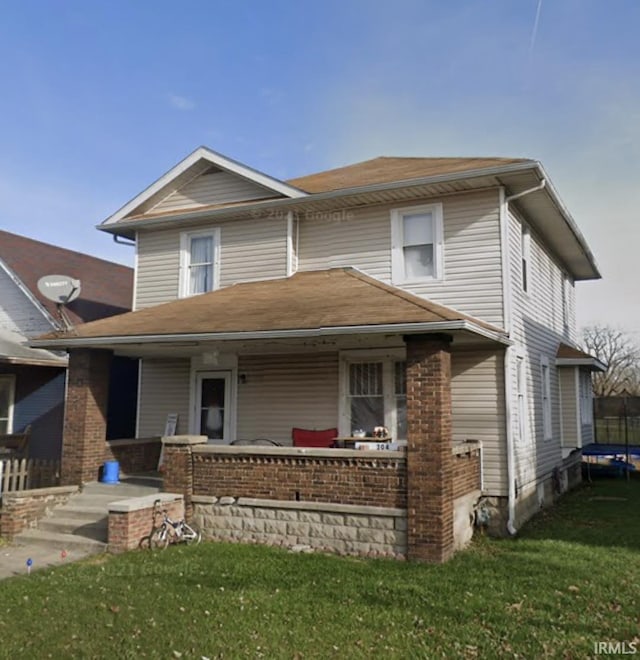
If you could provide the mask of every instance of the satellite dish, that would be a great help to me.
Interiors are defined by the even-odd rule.
[[[79,296],[81,289],[80,280],[63,275],[47,275],[38,280],[37,286],[40,293],[48,299],[58,304],[63,305],[73,301]]]

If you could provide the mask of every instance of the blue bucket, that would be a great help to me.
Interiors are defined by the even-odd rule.
[[[102,480],[102,483],[109,484],[119,484],[119,461],[106,461],[104,464]]]

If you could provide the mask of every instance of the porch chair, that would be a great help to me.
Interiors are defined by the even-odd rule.
[[[330,448],[334,446],[336,437],[338,436],[338,428],[333,428],[322,430],[311,430],[293,427],[292,430],[293,447],[305,447]]]

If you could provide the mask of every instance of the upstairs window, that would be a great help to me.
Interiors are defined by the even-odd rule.
[[[530,277],[529,266],[530,268],[530,231],[526,226],[522,225],[521,234],[521,254],[522,264],[521,268],[522,284],[522,289],[525,293],[529,291]]]
[[[442,204],[437,204],[400,209],[396,209],[391,212],[392,256],[392,279],[394,283],[407,283],[441,279],[443,270],[442,245]]]
[[[186,233],[181,234],[181,263],[180,296],[185,297],[212,291],[218,287],[219,271],[218,265],[219,243],[219,229],[206,232]]]

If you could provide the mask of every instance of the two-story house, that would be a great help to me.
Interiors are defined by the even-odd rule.
[[[446,482],[451,443],[474,439],[482,442],[482,490],[491,506],[492,523],[513,531],[550,497],[575,451],[591,437],[591,394],[589,372],[599,363],[576,348],[574,283],[601,277],[590,250],[539,161],[524,159],[486,158],[380,158],[283,182],[201,147],[98,226],[102,230],[136,242],[134,312],[78,327],[75,336],[61,335],[34,343],[41,347],[69,349],[78,353],[79,368],[99,373],[106,353],[141,359],[137,436],[162,435],[168,416],[177,414],[178,434],[203,434],[214,444],[262,438],[290,446],[293,428],[336,429],[340,438],[381,426],[406,449],[412,462],[407,480]],[[91,462],[73,467],[74,479],[89,479],[96,468]]]
[[[0,435],[29,431],[27,452],[30,458],[59,459],[61,455],[67,362],[66,354],[30,348],[28,344],[29,339],[47,332],[56,331],[127,311],[131,308],[133,272],[130,268],[84,254],[4,231],[0,231]],[[137,366],[122,358],[114,363],[114,389],[112,397],[113,409],[118,411],[109,424],[116,438],[128,433],[127,418],[134,419],[135,411],[127,413],[129,383],[135,378]],[[80,295],[63,309],[43,294],[37,284],[41,277],[61,274],[80,281]]]

